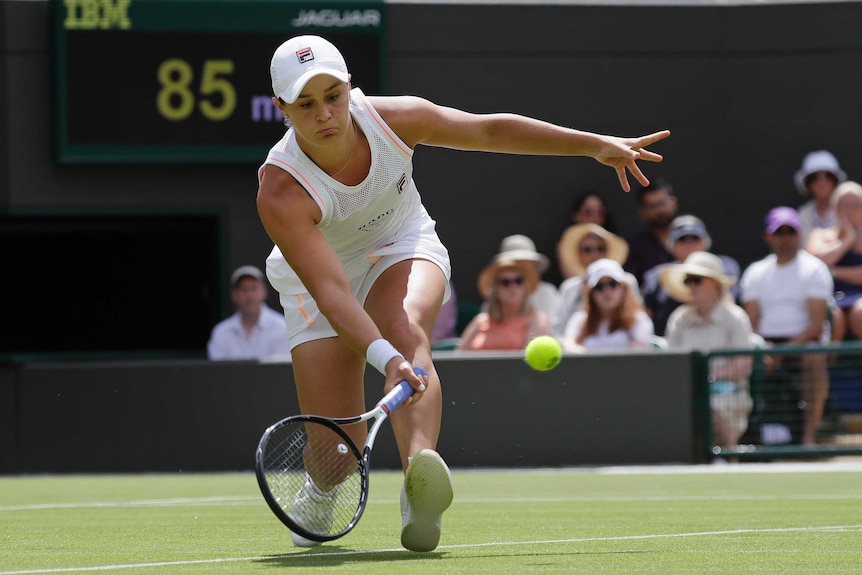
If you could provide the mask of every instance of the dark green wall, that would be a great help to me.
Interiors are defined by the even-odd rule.
[[[298,412],[290,364],[276,363],[181,361],[124,363],[33,363],[0,366],[0,473],[190,471],[252,470],[256,443],[268,424]],[[517,355],[488,355],[476,358],[441,357],[434,361],[444,385],[443,427],[438,448],[452,467],[516,467],[695,462],[690,355],[649,353],[624,356],[567,356],[556,370],[542,373],[532,371]],[[379,468],[400,467],[390,427],[387,423],[374,448],[373,465]],[[373,406],[382,394],[382,378],[369,368],[367,375],[366,403]]]

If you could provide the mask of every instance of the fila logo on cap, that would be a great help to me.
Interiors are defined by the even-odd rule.
[[[298,58],[300,63],[303,64],[315,59],[312,51],[310,47],[306,47],[296,52]]]

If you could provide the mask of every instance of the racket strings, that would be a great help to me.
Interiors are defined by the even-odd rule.
[[[310,533],[325,537],[342,533],[350,528],[361,508],[363,478],[361,471],[361,454],[334,429],[327,425],[312,421],[293,421],[280,426],[271,434],[263,454],[263,465],[268,487],[276,502],[289,518]]]

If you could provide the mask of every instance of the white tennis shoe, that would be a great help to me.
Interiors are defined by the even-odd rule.
[[[302,526],[314,532],[328,533],[332,525],[337,488],[328,493],[321,491],[308,476],[303,486],[294,498],[291,508],[291,517]],[[291,538],[294,544],[299,547],[312,547],[321,545],[321,542],[309,539],[291,531]]]
[[[413,456],[408,467],[401,493],[402,530],[401,535],[401,544],[410,551],[425,552],[434,550],[439,543],[442,523],[442,514],[450,505],[453,499],[453,491],[450,471],[444,461],[436,451],[425,449]]]

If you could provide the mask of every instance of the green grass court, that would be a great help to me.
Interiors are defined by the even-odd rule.
[[[292,548],[286,529],[272,514],[259,493],[253,473],[0,477],[0,575],[48,573],[199,574],[208,573],[488,573],[492,574],[551,573],[855,573],[862,573],[862,463],[749,464],[721,466],[532,470],[453,470],[457,498],[445,517],[442,544],[435,552],[420,555],[399,548],[399,472],[373,471],[371,501],[359,526],[344,538],[316,549]]]

